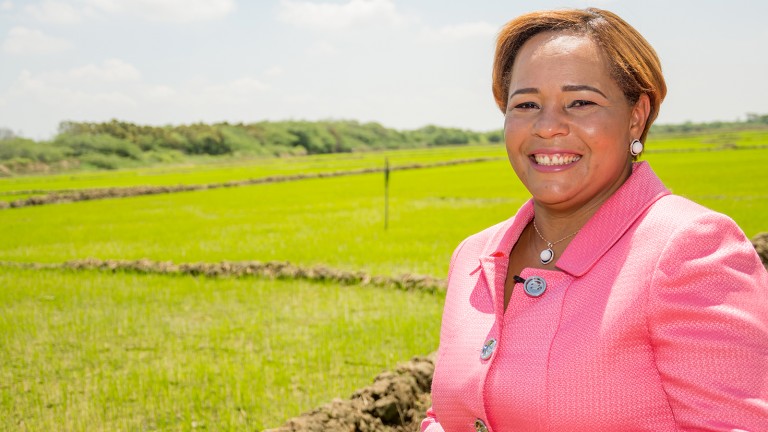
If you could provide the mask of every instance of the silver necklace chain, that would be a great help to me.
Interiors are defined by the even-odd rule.
[[[552,248],[557,244],[577,234],[580,230],[580,229],[554,242],[551,242],[542,236],[537,226],[534,217],[533,222],[534,228],[538,236],[547,244],[547,248],[540,252],[540,259],[541,263],[546,265],[553,261],[555,255]]]

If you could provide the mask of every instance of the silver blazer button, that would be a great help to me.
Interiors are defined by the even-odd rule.
[[[483,346],[481,352],[481,360],[485,360],[489,359],[492,355],[496,347],[497,343],[496,338],[489,338]]]
[[[539,297],[545,292],[547,285],[546,281],[541,277],[537,276],[533,276],[526,279],[524,285],[524,290],[526,294],[532,297]]]

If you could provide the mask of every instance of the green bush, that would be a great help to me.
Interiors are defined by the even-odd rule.
[[[60,148],[54,146],[48,142],[36,142],[32,140],[23,138],[15,137],[15,138],[0,140],[0,161],[8,161],[19,158],[46,163],[56,162],[66,158],[65,152]]]
[[[152,163],[172,163],[181,162],[184,160],[184,156],[181,152],[177,150],[161,149],[155,149],[157,150],[152,150],[145,153],[143,159],[144,161]]]
[[[80,161],[85,165],[100,169],[112,170],[120,168],[125,165],[125,159],[115,155],[95,153],[90,153],[80,157]]]
[[[119,157],[140,160],[143,152],[139,146],[124,139],[119,138],[106,134],[88,135],[90,134],[78,134],[74,135],[66,134],[61,134],[54,140],[54,145],[63,150],[68,156],[79,157],[92,154],[109,155],[114,155]]]

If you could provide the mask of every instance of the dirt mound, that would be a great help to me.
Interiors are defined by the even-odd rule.
[[[117,272],[117,271],[159,274],[181,274],[210,277],[262,277],[272,279],[298,279],[321,282],[333,282],[342,285],[356,285],[395,288],[408,291],[421,291],[433,293],[445,289],[445,280],[423,275],[402,274],[398,276],[386,276],[370,275],[361,271],[349,271],[339,270],[320,265],[308,267],[297,266],[288,262],[272,261],[268,262],[248,261],[231,262],[227,261],[211,263],[200,262],[196,263],[180,263],[153,261],[148,259],[132,260],[104,260],[89,258],[90,259],[68,261],[58,265],[46,265],[76,270],[95,270]]]
[[[284,425],[268,432],[310,432],[333,431],[368,432],[393,432],[416,431],[428,408],[431,404],[430,390],[434,366],[434,355],[423,357],[414,357],[410,362],[400,365],[393,371],[384,372],[375,378],[373,384],[357,391],[347,400],[337,399],[321,407],[290,420]]]
[[[751,239],[751,241],[766,268],[768,268],[768,232],[764,232],[758,234]]]

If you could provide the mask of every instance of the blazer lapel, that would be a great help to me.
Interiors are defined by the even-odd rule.
[[[529,200],[520,208],[514,217],[501,224],[486,245],[479,258],[481,269],[493,303],[496,316],[503,316],[504,308],[504,287],[507,275],[509,260],[509,253],[525,227],[533,217],[533,201]]]
[[[647,209],[660,198],[670,193],[645,161],[634,164],[632,173],[629,178],[596,212],[573,239],[557,262],[557,267],[566,272],[576,277],[580,277],[592,268],[595,264],[624,234]]]

